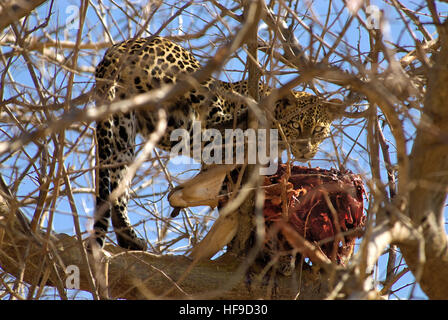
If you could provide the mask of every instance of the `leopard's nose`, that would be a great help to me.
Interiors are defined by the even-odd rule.
[[[306,143],[302,144],[296,146],[296,148],[293,148],[293,152],[294,158],[298,161],[305,162],[313,158],[316,153],[316,150],[314,150],[310,140]]]

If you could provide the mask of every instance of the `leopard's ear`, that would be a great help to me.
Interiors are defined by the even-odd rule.
[[[341,118],[344,114],[346,106],[341,99],[334,98],[325,102],[325,106],[329,109],[333,117],[333,120]]]

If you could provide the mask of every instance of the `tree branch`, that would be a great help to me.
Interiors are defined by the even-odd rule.
[[[4,4],[0,4],[0,30],[2,30],[8,26],[12,23],[19,20],[42,4],[48,0],[30,0],[26,1],[20,0],[14,0]]]
[[[199,299],[248,299],[271,298],[273,293],[264,286],[248,285],[245,270],[246,263],[229,255],[225,255],[218,260],[202,262],[192,265],[192,261],[184,256],[164,255],[156,255],[145,252],[129,251],[108,245],[107,248],[113,254],[107,258],[109,291],[111,298],[137,299],[162,298]],[[61,279],[65,286],[64,276],[65,268],[71,265],[77,266],[80,271],[79,289],[88,291],[92,289],[88,281],[89,271],[75,238],[64,234],[53,234],[50,247],[54,248],[52,254],[56,259],[44,262],[45,268],[40,267],[47,256],[43,249],[39,234],[32,236],[23,230],[12,211],[9,203],[0,193],[0,230],[5,231],[0,251],[0,266],[6,272],[18,278],[22,275],[21,280],[32,285],[36,279],[41,279],[46,268],[51,265],[49,279],[40,285],[55,286]],[[300,298],[304,299],[324,297],[329,289],[324,285],[329,280],[316,279],[316,275],[309,271],[304,270],[301,275],[302,283]],[[293,299],[297,294],[298,288],[291,285],[299,274],[295,274],[291,277],[277,276],[277,288],[275,298],[282,299]],[[12,223],[5,224],[13,216]],[[17,262],[25,260],[25,264]]]
[[[428,73],[429,75],[427,93],[420,123],[410,157],[410,171],[412,186],[409,199],[408,214],[413,223],[417,226],[423,235],[426,260],[422,266],[418,258],[418,249],[420,244],[416,242],[408,243],[400,246],[406,261],[414,275],[417,269],[422,268],[421,279],[417,279],[425,293],[432,299],[448,299],[448,245],[443,216],[448,187],[448,109],[446,103],[448,99],[448,92],[445,87],[448,80],[448,21],[446,20],[439,28],[441,48],[435,59],[434,65]]]

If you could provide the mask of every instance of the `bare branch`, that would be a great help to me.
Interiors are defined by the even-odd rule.
[[[16,22],[28,14],[42,4],[48,0],[35,0],[31,1],[17,0],[13,0],[6,3],[0,4],[0,30],[2,30],[11,24],[11,23]]]

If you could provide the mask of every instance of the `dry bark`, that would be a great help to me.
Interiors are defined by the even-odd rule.
[[[421,278],[417,280],[425,293],[432,299],[448,299],[448,245],[443,216],[448,187],[448,92],[446,88],[448,81],[448,19],[438,28],[440,36],[441,49],[437,54],[434,65],[429,71],[428,87],[423,110],[422,118],[410,156],[410,175],[412,183],[409,192],[408,215],[415,227],[421,232],[423,240],[407,241],[399,245],[407,264],[416,276]],[[423,245],[424,247],[424,260],[419,248]]]
[[[42,4],[48,0],[14,0],[0,5],[0,30],[2,30],[14,22],[18,22],[22,18],[27,15],[32,11]]]
[[[184,256],[156,255],[144,252],[127,252],[115,247],[105,247],[112,252],[108,260],[109,298],[138,299],[158,298],[181,299],[254,299],[262,298],[293,299],[297,294],[298,288],[290,284],[298,282],[291,277],[277,276],[275,288],[264,285],[258,285],[255,281],[248,287],[246,275],[247,266],[245,262],[227,254],[215,261],[200,262],[192,266],[192,261]],[[51,244],[45,245],[45,237],[44,233],[31,234],[23,229],[15,216],[9,203],[0,194],[0,230],[4,231],[0,254],[0,264],[3,270],[26,283],[53,286],[65,286],[65,267],[72,265],[78,266],[80,273],[80,290],[92,291],[88,280],[89,270],[85,263],[76,238],[63,234],[55,234],[50,237]],[[318,276],[308,269],[292,277],[302,277],[299,299],[320,299],[328,295],[328,276]],[[9,221],[7,229],[5,221]]]

